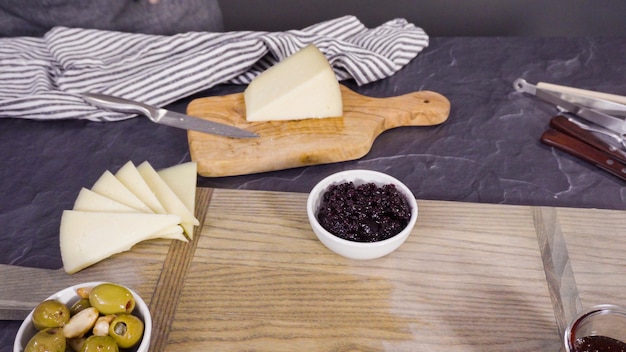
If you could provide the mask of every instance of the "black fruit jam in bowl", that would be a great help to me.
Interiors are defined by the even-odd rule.
[[[386,184],[380,187],[371,182],[356,186],[353,182],[330,185],[324,194],[317,214],[317,218],[322,227],[336,236],[347,240],[359,242],[374,242],[388,239],[400,233],[407,225],[411,216],[411,209],[403,194],[396,188],[395,184]]]
[[[620,306],[609,304],[599,304],[583,310],[577,314],[567,327],[563,335],[564,351],[569,352],[622,351],[626,351],[626,308]]]
[[[318,183],[310,193],[307,203],[307,211],[310,223],[318,239],[330,250],[345,257],[355,259],[372,259],[384,256],[394,251],[404,242],[411,232],[416,222],[418,211],[417,203],[413,194],[403,183],[387,174],[368,170],[349,170],[330,175]]]

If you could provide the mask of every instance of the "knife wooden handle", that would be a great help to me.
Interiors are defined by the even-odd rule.
[[[626,182],[626,164],[616,159],[584,142],[558,130],[550,129],[542,134],[541,141],[546,144],[566,152],[598,167],[610,173]]]
[[[626,163],[626,152],[604,141],[593,133],[582,128],[575,123],[569,120],[566,116],[554,116],[550,121],[550,127],[570,135],[604,152],[621,161]]]
[[[623,104],[626,104],[626,96],[622,96],[613,94],[594,91],[564,86],[543,82],[539,82],[536,84],[537,88],[554,91],[561,93],[572,94],[607,100]]]

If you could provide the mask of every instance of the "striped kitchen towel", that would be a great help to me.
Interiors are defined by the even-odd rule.
[[[375,28],[366,28],[355,16],[345,16],[302,29],[282,32],[192,32],[166,36],[59,27],[53,28],[42,38],[21,37],[13,38],[0,38],[0,117],[39,119],[85,119],[95,121],[111,121],[129,118],[135,115],[108,112],[94,107],[80,98],[80,93],[96,92],[119,96],[157,106],[163,106],[221,83],[247,84],[259,73],[312,42],[326,55],[339,80],[353,79],[360,85],[379,80],[394,74],[428,46],[429,38],[424,31],[403,19],[394,19]]]

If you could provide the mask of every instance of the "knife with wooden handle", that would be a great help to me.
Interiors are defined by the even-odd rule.
[[[540,140],[546,144],[566,152],[592,164],[610,173],[626,182],[626,164],[596,148],[580,140],[558,130],[551,129],[544,132]]]
[[[566,116],[559,115],[554,117],[550,121],[550,127],[565,133],[582,141],[598,149],[623,162],[626,163],[626,152],[618,146],[614,146],[598,137],[592,132],[583,128]]]
[[[626,104],[626,96],[624,96],[613,94],[595,91],[577,88],[559,85],[554,84],[545,82],[539,82],[536,84],[537,88],[544,89],[561,93],[578,95],[591,97],[601,99],[612,101],[623,104]]]

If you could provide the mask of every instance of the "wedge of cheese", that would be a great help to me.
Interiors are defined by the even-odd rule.
[[[195,213],[195,203],[197,179],[197,162],[188,162],[160,170],[157,172],[162,179],[167,184],[183,203],[191,213]]]
[[[343,105],[340,87],[332,68],[323,53],[313,45],[309,45],[263,72],[252,81],[244,92],[244,97],[247,121],[291,120],[309,118],[339,117],[343,115]]]
[[[153,167],[146,161],[139,165],[137,169],[146,182],[153,191],[161,203],[164,207],[168,214],[176,214],[182,219],[180,224],[189,238],[193,239],[193,227],[199,225],[199,222],[194,215],[185,205],[159,175]]]
[[[151,209],[136,196],[114,176],[111,172],[107,170],[101,176],[92,187],[91,190],[99,194],[145,213],[154,213]]]
[[[115,177],[138,198],[151,209],[154,213],[165,214],[166,212],[164,208],[159,201],[156,196],[142,177],[131,160],[129,161],[116,172]]]
[[[176,215],[166,214],[92,212],[86,212],[70,210],[65,210],[62,215],[60,229],[60,247],[64,270],[69,274],[74,273],[98,262],[115,254],[130,250],[132,246],[142,241],[155,238],[155,234],[166,229],[170,229],[180,223],[180,217]]]

